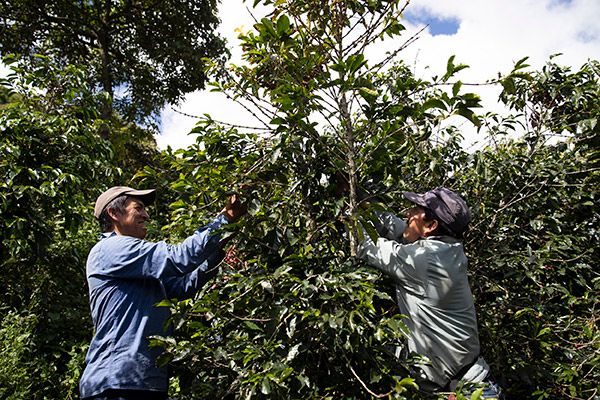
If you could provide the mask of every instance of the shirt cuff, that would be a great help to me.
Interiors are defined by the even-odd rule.
[[[229,224],[229,223],[228,219],[222,214],[220,213],[215,217],[214,221],[218,222],[222,225],[224,225]]]

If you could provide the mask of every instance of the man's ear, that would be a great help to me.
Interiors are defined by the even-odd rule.
[[[107,208],[107,213],[110,218],[114,221],[118,221],[118,211],[117,211],[112,208]]]
[[[435,220],[427,221],[426,222],[425,228],[426,230],[425,234],[429,234],[433,232],[437,229],[438,225],[438,221],[434,219]]]

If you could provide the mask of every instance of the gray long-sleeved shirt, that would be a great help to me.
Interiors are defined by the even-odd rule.
[[[428,357],[432,364],[420,366],[415,378],[423,390],[436,391],[443,387],[465,366],[471,363],[478,357],[480,349],[474,303],[467,276],[467,261],[461,241],[447,236],[423,238],[409,244],[403,244],[398,241],[404,231],[406,223],[390,213],[380,213],[379,217],[381,224],[377,228],[380,238],[374,243],[367,234],[358,249],[358,256],[369,264],[381,270],[394,280],[396,285],[397,301],[401,313],[407,316],[406,323],[411,333],[407,344],[408,350]],[[481,357],[462,379],[474,382],[482,382],[490,368]]]
[[[86,357],[86,366],[80,382],[80,393],[82,398],[91,397],[109,389],[141,390],[163,392],[168,391],[168,380],[166,367],[155,367],[156,360],[162,349],[149,347],[148,337],[152,335],[163,335],[171,333],[164,325],[171,312],[165,307],[154,307],[157,303],[169,298],[185,299],[191,297],[210,279],[216,274],[216,266],[225,255],[219,247],[220,236],[212,233],[228,221],[223,215],[218,215],[214,220],[178,245],[170,245],[163,242],[153,243],[132,237],[118,235],[114,233],[104,233],[89,254],[86,267],[92,317],[96,331]]]

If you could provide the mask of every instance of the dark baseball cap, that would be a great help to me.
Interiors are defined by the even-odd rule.
[[[117,187],[112,187],[100,195],[97,200],[95,205],[94,216],[98,218],[106,206],[114,199],[122,195],[126,195],[138,197],[143,202],[146,207],[155,201],[156,195],[156,189],[138,190],[124,186],[115,186]]]
[[[431,209],[436,216],[447,225],[455,234],[462,234],[465,230],[471,220],[470,212],[468,206],[462,198],[454,192],[444,187],[440,187],[421,194],[410,192],[403,192],[404,197],[417,205]]]

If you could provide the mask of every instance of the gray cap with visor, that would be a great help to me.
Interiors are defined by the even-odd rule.
[[[416,204],[423,207],[431,209],[433,213],[455,233],[461,235],[466,229],[471,219],[469,208],[463,199],[454,192],[444,187],[440,187],[421,194],[410,192],[403,192],[404,197]]]

